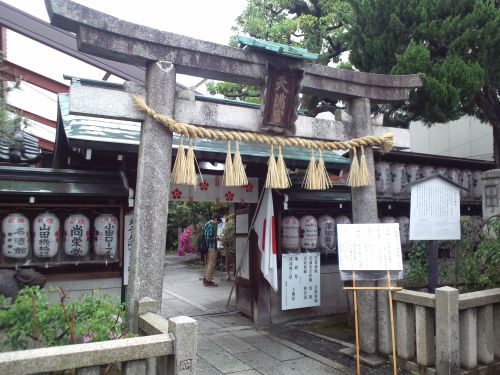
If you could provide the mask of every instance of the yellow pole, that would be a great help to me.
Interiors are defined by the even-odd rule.
[[[390,311],[391,331],[392,342],[393,360],[393,367],[394,375],[397,375],[397,366],[396,361],[397,363],[396,354],[396,349],[394,324],[393,307],[392,294],[390,276],[390,271],[387,271],[387,278],[388,294]]]
[[[358,321],[357,296],[355,277],[355,271],[352,272],[353,290],[353,297],[354,309],[355,327],[356,359],[356,375],[360,375],[360,364],[359,343]]]

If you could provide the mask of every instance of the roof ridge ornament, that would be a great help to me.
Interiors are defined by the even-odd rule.
[[[309,52],[307,49],[302,48],[293,46],[269,41],[252,37],[240,35],[236,35],[236,40],[241,44],[255,49],[278,54],[293,58],[307,60],[316,60],[319,58],[319,54]]]

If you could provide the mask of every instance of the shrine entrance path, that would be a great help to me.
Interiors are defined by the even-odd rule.
[[[164,272],[162,315],[169,317],[184,315],[190,316],[198,321],[198,375],[236,374],[241,375],[322,375],[346,375],[355,373],[355,361],[339,353],[340,346],[335,343],[307,333],[298,325],[283,325],[267,329],[257,329],[250,319],[235,310],[233,298],[228,310],[226,304],[232,284],[225,280],[226,274],[218,270],[214,274],[215,280],[220,285],[215,288],[204,287],[200,278],[203,272],[203,266],[197,262],[195,255],[178,256],[168,254],[166,258]],[[390,371],[389,365],[378,368],[368,368],[363,366],[362,374],[377,375],[389,375]]]
[[[216,375],[223,374],[256,375],[262,374],[277,375],[283,374],[298,375],[324,374],[335,375],[344,375],[352,373],[339,371],[335,367],[336,363],[330,361],[331,366],[300,352],[301,348],[290,349],[286,341],[275,337],[266,330],[255,328],[252,321],[234,309],[234,299],[227,310],[226,305],[232,283],[225,281],[226,274],[218,270],[214,273],[215,281],[220,285],[215,288],[204,287],[200,279],[204,266],[197,264],[195,255],[180,256],[167,254],[165,263],[162,308],[162,315],[169,317],[189,315],[198,321],[198,375]]]

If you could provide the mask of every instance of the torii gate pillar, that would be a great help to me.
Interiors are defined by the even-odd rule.
[[[374,355],[377,351],[377,304],[375,291],[367,291],[358,294],[358,308],[359,330],[367,334],[360,335],[360,348],[363,352]],[[373,182],[370,186],[351,188],[352,200],[352,207],[353,223],[378,223],[377,199],[375,185]],[[348,109],[353,120],[353,128],[355,137],[362,137],[372,134],[370,111],[370,100],[366,98],[354,98],[349,101]],[[373,151],[371,147],[367,147],[364,151],[369,171],[373,177],[374,165]],[[362,281],[357,281],[358,286],[364,286]],[[373,283],[367,282],[367,286]]]
[[[133,239],[130,262],[129,287],[127,294],[128,308],[128,326],[133,332],[137,332],[138,313],[135,309],[134,301],[138,301],[143,297],[154,298],[157,302],[162,300],[164,258],[165,253],[168,207],[170,184],[170,169],[172,153],[172,133],[166,127],[160,126],[150,117],[146,117],[142,127],[138,159],[136,202],[134,210]],[[148,105],[158,112],[173,117],[175,97],[175,88],[176,78],[174,64],[160,61],[148,65],[146,71],[146,85]]]

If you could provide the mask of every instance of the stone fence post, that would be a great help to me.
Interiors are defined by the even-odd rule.
[[[459,339],[459,293],[457,289],[446,286],[435,290],[435,302],[436,308],[435,312],[436,324],[436,366],[437,374],[458,375],[460,370]]]
[[[171,375],[195,375],[197,372],[197,321],[187,316],[181,316],[169,319],[168,330],[175,337],[174,346],[174,356],[169,356],[167,361],[166,374]],[[158,374],[166,372],[159,371],[158,370]],[[161,367],[159,363],[157,367]]]

